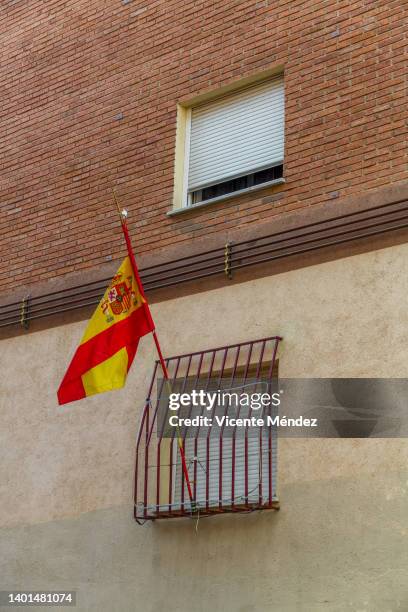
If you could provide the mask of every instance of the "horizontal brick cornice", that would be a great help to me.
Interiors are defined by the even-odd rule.
[[[372,241],[373,249],[378,236],[395,234],[399,236],[408,229],[408,185],[402,184],[362,196],[345,199],[282,216],[273,222],[243,231],[221,233],[206,241],[198,241],[193,248],[180,247],[160,252],[141,261],[141,274],[145,289],[149,295],[154,295],[156,291],[183,285],[188,286],[211,277],[223,278],[226,282],[237,272],[262,266],[267,267],[277,262],[315,252],[331,250],[341,245],[350,245],[365,241]],[[27,306],[19,299],[4,301],[0,309],[0,326],[6,328],[90,307],[98,302],[118,262],[111,262],[110,271],[95,277],[88,273],[84,279],[66,278],[63,284],[60,279],[57,287],[50,282],[46,286],[33,288]]]

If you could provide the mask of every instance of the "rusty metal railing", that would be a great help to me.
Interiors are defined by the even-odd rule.
[[[161,377],[160,364],[156,362],[143,411],[137,438],[134,489],[134,516],[137,521],[187,516],[206,515],[230,512],[247,512],[255,510],[278,508],[276,486],[277,434],[272,427],[259,428],[252,437],[246,426],[241,438],[234,433],[227,435],[223,425],[214,437],[214,426],[204,429],[200,423],[187,434],[186,430],[176,432],[175,427],[166,437],[164,425],[169,414],[167,382]],[[281,336],[271,336],[266,338],[179,355],[165,359],[169,373],[171,390],[176,388],[182,393],[187,389],[207,389],[212,388],[241,389],[255,381],[260,381],[269,387],[273,379],[277,377],[277,351]],[[193,494],[192,501],[187,497],[178,446],[182,444]],[[188,419],[193,415],[191,405],[188,409]],[[200,407],[199,416],[203,416],[204,407]]]

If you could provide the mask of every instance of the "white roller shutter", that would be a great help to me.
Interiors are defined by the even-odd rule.
[[[260,441],[258,436],[254,437],[248,436],[248,502],[259,503],[259,483],[262,482],[262,498],[264,504],[269,501],[269,446],[267,436],[263,437],[262,444],[262,450],[260,454]],[[219,437],[210,437],[209,468],[209,507],[219,506],[220,456]],[[241,437],[235,439],[235,468],[234,501],[235,505],[243,504],[245,500],[245,440]],[[196,502],[202,508],[206,506],[206,497],[207,443],[206,438],[199,438],[197,442]],[[232,438],[224,438],[222,454],[222,496],[221,505],[229,507],[232,501]],[[175,470],[173,498],[176,509],[180,505],[183,475],[179,452],[177,447],[174,458]],[[193,484],[194,478],[195,447],[193,439],[187,438],[185,442],[185,456],[190,480]],[[273,439],[272,468],[272,492],[274,499],[276,494],[275,486],[276,482],[276,439]],[[186,508],[190,506],[186,489],[184,486],[184,499]]]
[[[236,177],[245,175],[283,162],[284,148],[284,94],[283,77],[280,76],[192,109],[191,116],[189,157],[188,190],[191,191]]]

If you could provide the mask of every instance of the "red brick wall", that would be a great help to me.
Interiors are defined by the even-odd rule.
[[[109,256],[117,257],[124,251],[109,191],[114,184],[132,214],[131,227],[139,252],[147,252],[234,227],[257,223],[285,211],[311,205],[371,189],[408,178],[406,137],[408,128],[407,79],[407,3],[399,1],[225,0],[67,0],[3,0],[0,12],[0,108],[0,285],[3,292],[18,284],[31,284],[54,276],[103,264]],[[285,65],[286,109],[286,185],[279,199],[269,197],[277,189],[237,198],[185,215],[166,217],[172,201],[176,102],[279,64]],[[114,117],[123,112],[122,121]]]

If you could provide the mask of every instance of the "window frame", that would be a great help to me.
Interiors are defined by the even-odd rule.
[[[259,85],[271,78],[281,76],[284,80],[284,71],[282,66],[278,66],[270,70],[242,79],[224,87],[178,103],[177,108],[176,142],[175,153],[173,206],[171,210],[167,212],[168,217],[174,215],[190,211],[222,201],[285,183],[284,176],[239,190],[220,195],[195,204],[188,204],[188,186],[192,109],[199,105],[205,104],[236,93],[246,88]],[[282,164],[284,173],[284,158],[280,164],[276,163],[266,167],[268,168]],[[255,168],[254,173],[262,169]],[[247,173],[239,176],[246,176],[251,173]]]

